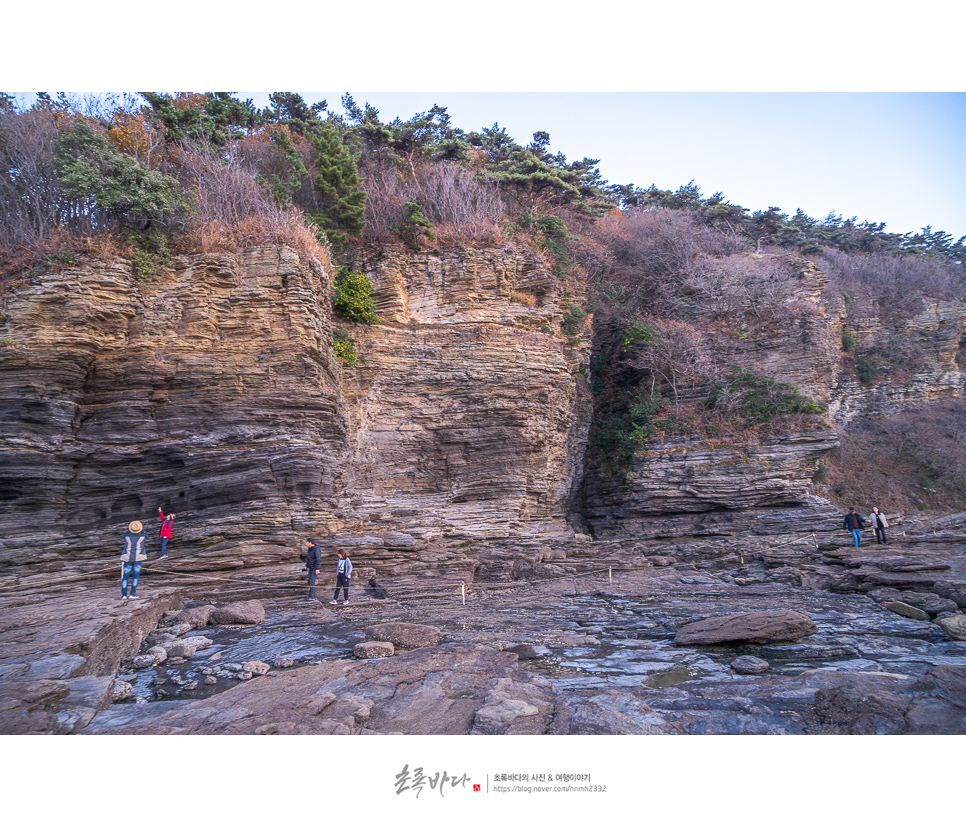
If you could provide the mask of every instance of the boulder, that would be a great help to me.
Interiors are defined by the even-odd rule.
[[[133,694],[133,687],[129,682],[117,680],[114,683],[111,694],[111,698],[114,703],[127,699]]]
[[[256,625],[262,623],[265,618],[265,612],[262,603],[257,599],[224,604],[215,608],[210,617],[210,622],[217,625]]]
[[[885,603],[884,607],[892,612],[902,616],[918,620],[928,621],[930,618],[926,612],[918,608],[900,601],[892,601]]]
[[[373,625],[365,629],[366,641],[391,642],[395,648],[410,649],[435,646],[439,644],[441,636],[440,630],[434,626],[397,622]]]
[[[741,613],[709,618],[686,624],[675,634],[674,643],[681,645],[709,645],[723,643],[742,642],[762,644],[797,640],[816,633],[818,628],[806,614],[791,610],[778,610]]]
[[[192,629],[202,628],[207,625],[211,616],[216,607],[208,604],[184,609],[175,618],[175,624],[186,624]]]
[[[937,621],[940,627],[952,640],[959,641],[966,641],[966,615],[956,615]]]
[[[744,655],[735,659],[730,665],[733,671],[739,674],[746,675],[752,675],[761,674],[767,671],[770,667],[769,663],[764,659],[751,655]]]
[[[288,668],[294,665],[294,660],[290,658],[282,656],[278,656],[272,659],[271,664],[276,668]]]
[[[368,641],[354,645],[353,652],[354,656],[361,659],[365,659],[383,657],[391,657],[394,653],[394,647],[392,642]]]
[[[550,655],[551,653],[548,647],[541,645],[517,644],[506,648],[505,651],[516,654],[519,659],[524,660],[536,659]]]
[[[199,651],[209,647],[214,642],[209,638],[200,635],[183,638],[180,642],[196,646],[194,650]]]
[[[167,653],[168,659],[177,658],[192,658],[197,650],[197,646],[193,643],[183,640],[172,641],[161,646]]]
[[[268,673],[271,667],[266,663],[258,661],[247,661],[242,664],[242,670],[250,672],[254,675],[264,675]]]

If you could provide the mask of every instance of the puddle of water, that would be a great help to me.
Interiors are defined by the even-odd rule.
[[[250,661],[259,661],[271,664],[275,658],[284,657],[293,661],[294,667],[351,657],[353,646],[363,638],[358,629],[341,621],[322,624],[316,622],[300,623],[290,614],[272,612],[261,625],[236,627],[226,626],[191,630],[185,637],[204,636],[213,641],[211,646],[196,652],[194,656],[180,663],[173,659],[154,667],[120,676],[132,684],[132,697],[149,701],[202,699],[231,688],[241,682],[237,669],[227,668]],[[213,677],[216,683],[205,683]],[[211,659],[220,653],[218,660]]]
[[[649,688],[658,689],[675,686],[689,680],[704,676],[708,673],[693,666],[680,666],[665,671],[654,673],[647,678],[646,684]]]

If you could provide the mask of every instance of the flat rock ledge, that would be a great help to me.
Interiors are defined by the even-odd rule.
[[[367,627],[364,632],[367,641],[384,642],[390,643],[397,649],[411,649],[437,646],[441,638],[441,632],[439,628],[432,626],[417,624],[396,622],[398,623],[383,623]]]
[[[805,614],[791,610],[779,610],[741,613],[709,618],[686,624],[675,634],[674,643],[680,645],[709,645],[723,643],[751,643],[762,644],[792,641],[815,634],[817,630],[815,623]]]

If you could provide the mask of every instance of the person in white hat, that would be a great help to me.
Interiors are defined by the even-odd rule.
[[[135,520],[129,524],[128,531],[125,535],[125,544],[121,555],[122,569],[122,581],[121,588],[123,601],[128,599],[128,582],[130,578],[130,598],[135,599],[142,562],[147,558],[144,545],[145,537],[142,522]]]

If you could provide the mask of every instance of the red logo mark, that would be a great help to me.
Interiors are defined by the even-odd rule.
[[[481,791],[481,785],[479,784],[475,784],[473,785],[473,789],[476,793],[477,792]]]

